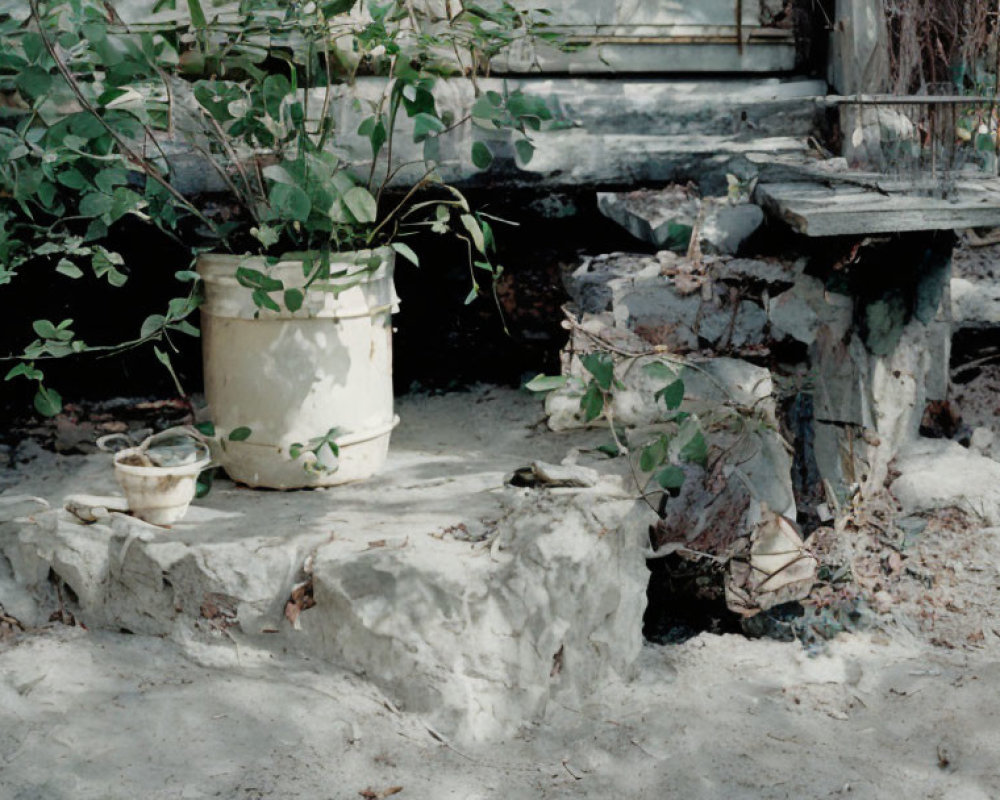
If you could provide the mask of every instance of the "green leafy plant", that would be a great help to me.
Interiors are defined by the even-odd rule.
[[[11,287],[24,269],[51,268],[55,293],[74,293],[73,284],[88,274],[115,289],[129,281],[131,270],[109,243],[109,235],[125,217],[142,220],[175,237],[184,217],[200,214],[169,182],[166,164],[145,155],[158,142],[155,131],[165,120],[164,105],[155,94],[141,93],[159,78],[174,49],[164,37],[154,34],[130,34],[121,27],[105,5],[95,0],[29,1],[0,8],[0,121],[0,286]],[[192,283],[168,301],[164,312],[147,317],[134,339],[121,343],[90,345],[76,336],[70,318],[56,324],[44,318],[33,321],[36,338],[26,344],[4,379],[23,378],[37,383],[34,408],[43,415],[58,414],[63,403],[58,392],[45,386],[44,361],[90,351],[113,352],[197,332],[185,319],[197,305],[197,293]]]
[[[452,232],[467,245],[472,300],[481,293],[480,274],[495,280],[503,270],[495,261],[494,218],[472,209],[467,199],[440,176],[441,142],[446,134],[465,123],[511,136],[521,162],[529,162],[535,149],[530,136],[553,118],[545,103],[518,90],[483,91],[463,118],[439,106],[436,94],[441,79],[488,70],[488,59],[518,36],[534,36],[535,22],[506,1],[492,11],[467,3],[455,14],[436,17],[406,1],[291,4],[267,0],[243,5],[223,36],[197,38],[181,60],[219,65],[219,74],[192,84],[199,115],[194,121],[199,150],[225,182],[242,210],[252,242],[242,243],[267,256],[291,251],[311,253],[309,285],[328,278],[330,252],[371,249],[388,243],[400,257],[417,264],[417,254],[402,238],[424,226],[437,233]],[[297,307],[302,297],[269,275],[243,273],[242,279],[260,308]],[[338,81],[349,82],[363,72],[384,76],[383,91],[375,98],[346,97]],[[336,153],[339,143],[360,136],[370,148],[368,165],[356,165]],[[337,130],[331,110],[344,102],[353,103],[357,130]],[[476,140],[469,154],[475,167],[488,168],[493,158],[488,142]],[[404,119],[412,144],[421,146],[418,158],[401,159],[398,143]],[[264,73],[257,62],[274,53],[285,53],[284,73]],[[266,51],[254,44],[266,37]],[[234,226],[218,226],[226,234]],[[309,87],[319,86],[319,98]]]
[[[477,168],[490,167],[494,141],[509,140],[523,165],[534,155],[532,135],[553,121],[545,103],[516,89],[480,90],[475,76],[488,75],[490,59],[519,37],[554,38],[544,27],[545,12],[528,13],[505,1],[486,8],[468,2],[437,16],[404,0],[331,0],[303,3],[284,0],[244,0],[222,12],[199,0],[159,0],[155,9],[186,7],[190,21],[130,29],[103,0],[29,0],[0,9],[0,92],[7,101],[0,110],[0,285],[11,284],[26,267],[52,268],[58,281],[77,281],[88,272],[115,288],[129,280],[133,269],[109,243],[122,218],[140,219],[189,244],[193,250],[225,249],[267,256],[269,266],[286,252],[307,252],[307,288],[330,278],[331,253],[389,245],[402,258],[417,264],[417,253],[402,238],[422,229],[459,236],[469,252],[470,302],[504,270],[495,260],[494,223],[504,222],[472,208],[463,194],[443,180],[439,169],[443,136],[467,123],[489,134],[472,144],[470,159]],[[146,318],[135,337],[125,342],[93,345],[76,338],[70,321],[35,320],[35,339],[7,358],[16,362],[5,378],[36,381],[35,409],[47,416],[60,412],[61,396],[46,385],[43,361],[95,350],[110,352],[154,343],[156,356],[170,372],[171,336],[198,334],[187,318],[200,302],[196,273],[187,268],[176,273],[183,290]],[[183,194],[170,169],[177,148],[192,150],[223,181],[238,212],[229,218],[204,211]],[[260,309],[300,309],[305,295],[263,270],[242,266],[235,275]],[[439,105],[437,94],[442,79],[469,76],[478,95],[467,114],[459,118]],[[342,88],[363,74],[384,76],[384,91],[374,99],[351,98]],[[340,145],[359,136],[368,142],[371,157],[366,164],[351,163]],[[354,103],[357,129],[337,129],[341,103]],[[404,123],[420,157],[402,161],[399,144]],[[196,225],[204,239],[194,243],[189,234]]]
[[[538,393],[566,389],[579,395],[579,407],[583,421],[589,423],[604,417],[614,442],[599,449],[611,457],[628,456],[635,478],[644,495],[649,482],[653,482],[666,491],[677,491],[685,481],[684,464],[708,465],[708,446],[701,424],[697,417],[681,409],[685,396],[685,385],[675,365],[662,359],[644,360],[641,368],[647,376],[661,385],[654,393],[655,402],[665,405],[662,420],[654,433],[633,446],[628,441],[628,432],[620,429],[613,418],[615,393],[626,388],[616,373],[617,368],[623,375],[637,362],[637,358],[618,359],[610,352],[601,350],[580,356],[580,362],[586,373],[585,377],[540,375],[525,384],[526,389]]]

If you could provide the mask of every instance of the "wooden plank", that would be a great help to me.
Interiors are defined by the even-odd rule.
[[[877,234],[999,226],[1000,222],[1000,181],[993,179],[960,181],[953,197],[946,199],[918,194],[909,182],[888,180],[883,176],[846,176],[849,180],[872,181],[867,185],[839,182],[835,177],[826,182],[758,184],[754,199],[771,214],[789,224],[794,230],[811,237]]]

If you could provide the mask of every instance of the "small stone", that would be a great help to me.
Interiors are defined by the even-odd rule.
[[[873,606],[876,612],[880,614],[888,614],[895,602],[895,600],[891,594],[882,589],[873,596]]]
[[[983,454],[987,454],[995,440],[995,434],[991,429],[984,427],[978,427],[973,430],[970,440],[970,449]]]

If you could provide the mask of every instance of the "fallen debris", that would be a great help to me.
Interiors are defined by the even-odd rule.
[[[599,478],[599,473],[595,469],[587,467],[574,465],[555,465],[535,460],[531,465],[516,470],[505,482],[514,487],[541,488],[589,488],[597,485]]]
[[[759,520],[748,537],[748,552],[730,561],[729,578],[726,584],[726,597],[729,608],[745,617],[749,617],[778,605],[807,598],[817,579],[818,559],[807,550],[797,529],[791,521],[762,505]]]

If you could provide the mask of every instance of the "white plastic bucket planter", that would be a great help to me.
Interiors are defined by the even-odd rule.
[[[144,446],[128,448],[117,452],[114,457],[114,474],[125,495],[130,512],[140,519],[158,525],[170,525],[184,517],[196,492],[197,476],[211,465],[211,458],[208,446],[202,442],[191,442],[196,453],[190,463],[167,466],[151,466],[147,455],[150,451]]]
[[[303,261],[291,258],[271,266],[262,258],[226,255],[203,255],[197,268],[205,283],[206,299],[201,309],[206,400],[221,445],[215,458],[233,480],[252,486],[284,489],[334,485],[369,478],[385,463],[391,431],[397,420],[393,412],[391,314],[399,308],[392,281],[394,252],[390,248],[333,255],[331,280],[311,285],[301,308],[292,313],[281,302],[280,312],[256,307],[250,290],[236,281],[236,269],[245,266],[281,280],[286,289],[305,285]],[[333,431],[340,457],[325,447],[316,455],[308,446]],[[252,435],[242,442],[227,439],[231,431],[250,427]],[[381,261],[375,270],[367,266],[375,256]]]

